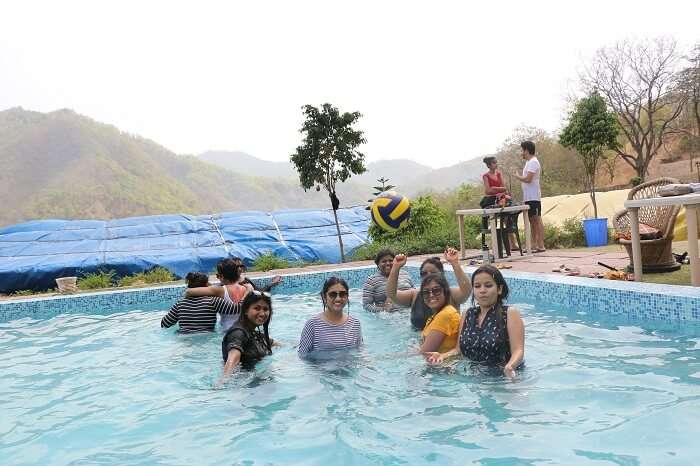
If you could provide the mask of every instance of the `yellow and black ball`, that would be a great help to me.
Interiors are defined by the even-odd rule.
[[[410,202],[408,198],[393,191],[389,191],[380,194],[372,203],[371,210],[371,217],[375,224],[387,232],[393,232],[407,225],[410,217]]]

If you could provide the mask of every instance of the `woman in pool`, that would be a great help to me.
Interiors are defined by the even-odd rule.
[[[439,350],[425,355],[430,363],[439,363],[454,355],[461,354],[473,362],[502,368],[505,376],[513,377],[517,368],[522,364],[524,356],[524,325],[518,309],[504,304],[509,292],[508,287],[500,271],[491,265],[483,265],[476,270],[472,276],[473,299],[477,304],[465,311],[461,318],[458,341],[450,351]]]
[[[454,347],[457,341],[460,317],[456,308],[450,304],[451,290],[447,281],[443,274],[433,273],[423,277],[420,290],[420,298],[431,311],[430,315],[421,333],[422,341],[420,348],[420,353],[444,352]]]
[[[221,297],[224,301],[239,308],[241,303],[249,292],[253,290],[253,285],[245,285],[238,283],[240,278],[241,268],[235,259],[228,258],[220,261],[217,265],[217,277],[221,282],[223,286],[209,286],[197,288],[187,288],[185,295],[189,297],[210,296]],[[222,330],[226,331],[233,326],[239,317],[240,313],[236,312],[235,314],[221,315],[220,325]]]
[[[321,295],[324,308],[322,312],[307,321],[302,332],[298,349],[299,356],[303,356],[312,352],[357,348],[363,343],[360,322],[355,318],[343,312],[344,308],[348,304],[349,290],[347,283],[342,278],[330,277],[324,284]]]
[[[237,307],[218,297],[205,296],[186,297],[179,300],[161,320],[161,328],[168,328],[178,323],[180,333],[210,332],[214,331],[218,312],[224,319],[224,315],[234,315],[240,311]],[[189,272],[186,277],[186,282],[189,289],[208,286],[208,276],[201,272]]]
[[[400,270],[406,263],[406,255],[398,254],[394,259],[391,271],[387,280],[386,289],[388,298],[398,304],[411,307],[411,323],[414,328],[421,330],[425,327],[427,321],[434,312],[428,306],[422,298],[419,290],[414,288],[402,290],[397,290],[397,279]],[[450,289],[450,304],[457,308],[466,301],[471,291],[471,286],[468,278],[464,272],[459,261],[459,254],[456,249],[447,247],[443,257],[452,267],[459,286]],[[439,257],[433,257],[425,260],[420,267],[420,274],[421,278],[433,273],[444,274],[444,269]]]
[[[229,377],[235,368],[240,364],[244,367],[250,367],[265,356],[272,354],[273,340],[269,335],[269,326],[272,315],[272,307],[270,294],[266,292],[254,291],[246,296],[241,305],[241,317],[232,328],[227,331],[222,341],[222,356],[225,362],[223,378]]]
[[[362,303],[365,310],[371,312],[383,312],[381,311],[393,312],[399,310],[401,306],[397,306],[387,295],[387,281],[395,255],[394,251],[387,249],[379,251],[375,257],[375,263],[377,266],[377,272],[368,278],[363,287],[363,294]],[[413,288],[413,284],[409,275],[402,271],[397,278],[397,287],[402,290]]]

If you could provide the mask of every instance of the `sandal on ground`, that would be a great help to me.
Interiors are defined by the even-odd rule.
[[[539,253],[546,252],[546,249],[534,249],[533,252],[535,253]]]

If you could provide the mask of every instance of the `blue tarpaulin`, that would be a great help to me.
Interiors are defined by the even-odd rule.
[[[26,289],[41,290],[55,287],[55,277],[78,276],[102,270],[114,270],[119,277],[145,271],[157,266],[165,267],[178,277],[183,277],[190,271],[212,271],[219,260],[226,257],[239,257],[249,264],[260,255],[271,253],[291,261],[320,261],[335,263],[340,261],[336,226],[332,210],[314,210],[299,209],[272,212],[248,211],[196,216],[184,215],[164,215],[126,218],[108,221],[86,220],[40,220],[0,228],[0,294]],[[342,237],[346,253],[365,243],[370,220],[369,212],[362,206],[338,209],[338,214]]]

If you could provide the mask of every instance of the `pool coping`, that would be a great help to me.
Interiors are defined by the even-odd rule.
[[[616,315],[623,315],[646,320],[660,320],[670,322],[691,321],[700,322],[700,288],[633,282],[604,280],[589,278],[507,270],[503,270],[512,294],[511,302],[521,300],[554,307],[561,306]],[[174,302],[182,296],[185,286],[183,282],[162,286],[107,290],[77,294],[19,298],[0,302],[0,322],[25,317],[43,318],[52,315],[83,312],[87,309],[94,309],[103,312],[115,312],[168,302]],[[377,269],[372,264],[349,267],[340,267],[283,273],[254,274],[250,276],[263,286],[276,274],[286,278],[277,292],[296,292],[320,289],[324,279],[337,274],[346,279],[353,288],[362,286],[363,281]],[[409,260],[406,269],[413,277],[415,283],[419,284],[418,273],[419,261]],[[465,272],[470,276],[477,268],[472,266],[464,266]],[[449,279],[454,280],[454,273],[449,267],[445,272]]]

